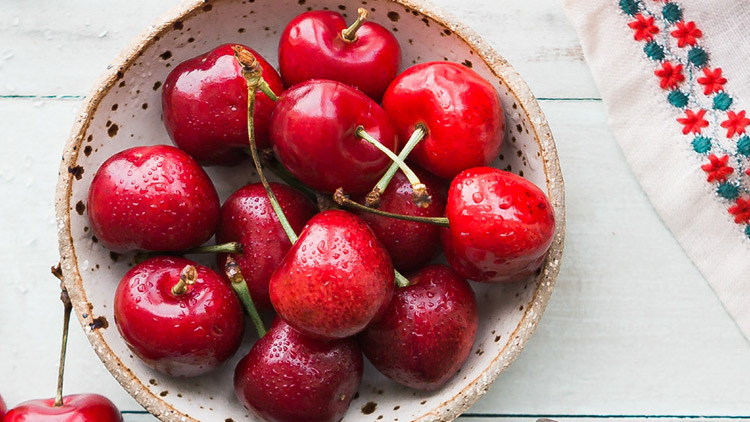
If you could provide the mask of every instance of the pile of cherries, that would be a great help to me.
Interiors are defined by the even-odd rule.
[[[114,310],[117,327],[130,348],[146,365],[172,376],[197,376],[217,368],[239,349],[248,312],[260,338],[235,370],[234,384],[238,398],[249,409],[268,421],[338,421],[343,417],[361,382],[364,354],[379,371],[397,383],[417,389],[434,391],[446,383],[466,361],[476,336],[478,316],[476,298],[467,280],[492,283],[522,280],[538,270],[551,243],[555,225],[553,209],[543,192],[524,178],[489,166],[501,149],[506,124],[499,99],[492,85],[466,66],[447,62],[420,63],[399,74],[401,51],[396,38],[382,26],[366,21],[367,13],[363,8],[350,27],[339,13],[317,10],[299,15],[284,29],[279,46],[280,74],[254,50],[238,44],[226,44],[177,66],[165,81],[162,94],[164,124],[176,146],[141,146],[119,152],[102,164],[90,186],[87,210],[93,232],[103,245],[115,252],[148,251],[153,255],[124,275],[115,293]],[[248,184],[235,192],[220,206],[217,192],[201,165],[239,165],[251,152],[261,183]],[[218,271],[178,256],[198,252],[217,252]],[[255,307],[278,314],[267,333]],[[271,170],[287,184],[268,183],[262,170]],[[432,263],[441,246],[450,266]],[[200,247],[214,235],[219,245]]]

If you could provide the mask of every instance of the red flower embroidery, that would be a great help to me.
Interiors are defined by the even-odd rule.
[[[708,121],[703,118],[707,110],[702,109],[695,113],[691,110],[685,110],[686,117],[682,118],[678,118],[677,121],[683,125],[683,134],[688,135],[686,134],[691,133],[700,134],[703,128],[708,126]]]
[[[654,25],[654,17],[650,17],[646,18],[642,14],[638,14],[635,16],[636,20],[629,23],[628,26],[635,30],[634,39],[637,41],[653,41],[654,35],[658,33],[659,29]]]
[[[727,138],[732,138],[736,134],[741,134],[745,133],[745,129],[748,124],[750,124],[750,119],[745,117],[746,112],[744,110],[737,113],[730,111],[727,114],[727,120],[721,123],[721,127],[726,128],[727,130]]]
[[[708,95],[714,92],[719,92],[723,90],[723,86],[728,80],[722,76],[722,68],[717,68],[712,71],[707,67],[703,68],[704,77],[699,77],[697,80],[698,83],[704,86],[704,94]]]
[[[682,48],[688,45],[694,46],[697,42],[697,38],[701,38],[703,34],[701,30],[697,28],[695,22],[692,21],[688,22],[683,22],[681,21],[676,24],[677,29],[670,34],[677,39],[678,43],[678,47]]]
[[[660,78],[660,85],[662,89],[674,89],[686,79],[682,73],[683,66],[681,63],[674,66],[669,62],[664,62],[661,69],[658,69],[653,73]]]
[[[716,181],[720,182],[724,182],[727,180],[727,176],[733,173],[734,169],[727,165],[729,158],[728,154],[718,158],[715,154],[708,155],[709,163],[702,165],[701,168],[708,174],[707,181],[710,182]]]
[[[737,198],[736,205],[729,208],[728,212],[734,216],[734,221],[739,224],[748,224],[750,221],[750,199]]]

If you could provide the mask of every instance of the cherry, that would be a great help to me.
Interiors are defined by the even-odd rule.
[[[62,400],[62,405],[55,406],[55,399],[41,399],[27,401],[10,410],[1,421],[6,422],[123,422],[122,415],[112,402],[103,396],[95,394],[66,395]]]
[[[186,61],[177,66],[166,78],[162,93],[162,103],[164,122],[168,133],[176,145],[190,154],[203,165],[233,165],[243,160],[247,156],[240,150],[247,147],[248,134],[247,125],[247,93],[241,68],[234,58],[234,44],[224,44],[205,54]],[[275,105],[274,101],[265,94],[260,94],[254,111],[255,129],[260,147],[265,148],[270,147],[269,134],[270,118]],[[263,70],[264,77],[271,90],[279,94],[285,89],[280,77],[273,67],[258,54],[253,52]]]
[[[349,339],[322,341],[304,336],[282,320],[277,318],[266,335],[257,341],[247,356],[240,361],[235,371],[234,382],[236,394],[245,407],[257,413],[262,419],[274,422],[297,422],[302,421],[337,422],[342,419],[359,386],[363,372],[363,359],[355,341]]]
[[[425,265],[435,254],[439,248],[440,238],[440,227],[430,224],[399,220],[360,211],[356,213],[368,224],[391,256],[394,267],[400,272],[410,272]],[[387,189],[380,196],[379,210],[400,214],[433,217],[440,217],[444,215],[446,199],[443,195],[440,181],[423,171],[414,170],[426,187],[432,198],[431,204],[425,208],[417,206],[413,200],[413,190],[411,184],[402,172],[396,173]]]
[[[221,276],[209,268],[183,258],[167,257],[155,257],[135,266],[122,279],[115,293],[114,308],[115,319],[119,332],[132,351],[150,367],[173,376],[194,376],[203,374],[219,366],[236,352],[241,342],[244,330],[244,319],[241,305],[231,288]]]
[[[368,14],[367,10],[360,8],[357,21],[348,29],[344,18],[341,14],[331,11],[312,11],[300,14],[288,24],[281,36],[279,47],[279,58],[281,73],[285,82],[291,85],[314,79],[328,79],[338,81],[357,88],[375,100],[380,101],[387,87],[398,73],[401,61],[401,50],[397,40],[390,31],[377,23],[365,22]]]
[[[366,356],[380,372],[395,381],[406,386],[422,390],[436,390],[445,384],[465,362],[473,346],[478,326],[478,311],[474,293],[468,283],[449,267],[442,265],[433,265],[424,268],[411,278],[410,286],[397,289],[386,315],[380,320],[373,323],[357,337]]]
[[[314,337],[331,339],[348,337],[364,329],[385,302],[390,301],[394,287],[394,272],[389,256],[372,231],[363,220],[352,214],[341,210],[330,210],[318,214],[309,221],[292,247],[271,277],[269,289],[272,303],[279,315],[297,330]]]
[[[6,413],[7,411],[7,407],[1,395],[0,397],[0,421],[2,421],[3,417]]]
[[[462,65],[448,62],[431,62],[413,66],[399,75],[388,88],[383,99],[383,106],[398,129],[401,139],[407,139],[421,123],[427,128],[427,135],[408,157],[426,170],[448,180],[467,168],[489,165],[498,155],[503,141],[505,126],[503,112],[497,93],[492,85],[472,70]]]
[[[254,183],[243,187],[231,195],[222,206],[220,223],[216,236],[217,242],[239,241],[242,245],[243,253],[233,255],[247,281],[251,296],[256,306],[262,309],[271,309],[268,286],[271,275],[291,247],[291,244],[274,212],[264,189],[260,183]],[[299,232],[316,211],[312,203],[300,193],[286,185],[272,183],[273,190],[293,229]],[[220,268],[224,267],[228,254],[219,254],[217,260]]]
[[[338,82],[323,80],[311,80],[290,88],[280,98],[271,120],[271,137],[275,153],[283,165],[296,177],[305,184],[317,190],[331,193],[341,186],[347,193],[364,194],[369,190],[390,165],[390,159],[358,133],[360,127],[390,150],[396,150],[398,146],[396,131],[385,111],[368,97],[355,89]]]
[[[533,183],[515,174],[489,167],[481,167],[464,171],[452,181],[445,213],[450,223],[450,228],[442,232],[442,243],[447,260],[459,274],[474,281],[503,282],[519,280],[532,274],[540,267],[551,244],[555,229],[554,211],[546,195]]]
[[[117,153],[104,162],[92,180],[88,195],[88,216],[95,236],[109,249],[118,252],[140,249],[157,251],[182,250],[197,246],[211,238],[218,223],[220,203],[215,188],[205,171],[186,153],[174,147],[162,145],[131,148]]]

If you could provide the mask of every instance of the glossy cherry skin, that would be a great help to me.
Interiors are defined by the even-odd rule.
[[[390,254],[394,267],[399,271],[407,273],[422,267],[433,257],[440,247],[440,227],[432,224],[407,221],[384,217],[366,212],[358,212],[359,216],[364,219]],[[413,199],[413,189],[407,178],[401,171],[397,172],[385,191],[380,196],[379,210],[405,215],[432,217],[444,217],[446,201],[441,181],[429,174],[416,168],[412,168],[427,188],[432,200],[428,208],[422,208],[415,205]]]
[[[508,282],[522,279],[532,274],[540,267],[551,244],[555,229],[555,218],[553,208],[545,194],[533,183],[515,174],[489,167],[481,167],[465,171],[454,179],[449,191],[446,213],[451,228],[444,229],[441,237],[446,258],[453,268],[464,277],[475,281],[492,282]]]
[[[442,387],[461,367],[468,357],[474,343],[478,326],[478,311],[474,293],[468,283],[449,267],[442,265],[433,265],[424,268],[410,278],[411,285],[397,289],[388,310],[382,319],[373,323],[357,337],[366,356],[380,372],[400,384],[417,389],[432,391]]]
[[[117,253],[136,249],[158,251],[181,250],[201,245],[213,235],[218,222],[220,205],[217,193],[207,174],[188,154],[172,146],[159,145],[129,148],[114,155],[104,162],[95,175],[89,189],[87,205],[89,221],[94,234],[103,245]]]
[[[162,106],[164,122],[168,133],[176,145],[190,154],[203,165],[234,165],[248,157],[241,149],[248,147],[247,112],[247,87],[239,65],[234,57],[232,47],[239,44],[224,44],[203,55],[188,60],[175,67],[165,80],[162,92]],[[254,118],[256,142],[259,148],[266,148],[270,146],[268,134],[270,119],[275,103],[262,93],[258,91],[255,104]],[[276,70],[261,55],[247,47],[258,60],[263,72],[263,77],[277,96],[283,92],[284,86]]]
[[[1,395],[0,397],[0,421],[2,421],[3,417],[6,413],[7,412],[7,408],[6,404],[3,399]]]
[[[262,185],[257,182],[243,187],[231,195],[222,206],[220,223],[216,235],[217,243],[240,241],[243,247],[243,254],[232,254],[247,282],[255,306],[261,309],[271,309],[268,287],[272,273],[292,246],[277,217]],[[287,185],[271,183],[271,187],[294,231],[298,234],[307,222],[316,212],[314,205],[306,197]],[[218,254],[217,258],[218,268],[224,268],[228,254]]]
[[[211,269],[184,258],[168,257],[155,257],[135,266],[122,279],[115,293],[114,308],[115,319],[119,332],[132,351],[148,366],[172,376],[194,376],[204,374],[219,366],[236,352],[241,342],[244,330],[244,317],[240,303],[232,289],[222,277]],[[173,294],[171,290],[178,282],[181,270],[190,264],[196,268],[198,276],[195,284],[188,286],[186,293],[179,295]]]
[[[98,394],[78,394],[63,397],[63,406],[54,407],[54,399],[43,399],[27,401],[10,410],[1,421],[6,422],[122,422],[123,418],[120,412],[110,400]]]
[[[285,321],[304,334],[317,338],[334,339],[351,336],[365,328],[385,302],[390,301],[394,287],[394,272],[389,256],[372,231],[363,220],[353,214],[339,210],[331,210],[316,215],[308,223],[295,243],[271,277],[270,286],[270,295],[274,308]]]
[[[372,136],[394,152],[399,147],[395,128],[385,111],[368,97],[355,89],[338,82],[323,80],[311,80],[288,89],[280,99],[272,116],[271,137],[275,153],[286,168],[305,184],[317,190],[331,193],[341,186],[348,194],[360,194],[368,192],[374,185],[390,164],[390,160],[377,148],[355,135],[356,128],[361,125]]]
[[[272,422],[338,422],[345,414],[353,397],[357,392],[363,373],[363,357],[356,343],[351,339],[323,341],[310,338],[301,334],[278,317],[268,333],[255,343],[249,354],[241,360],[235,370],[234,383],[236,394],[244,406],[257,414],[264,420]]]
[[[383,100],[383,105],[398,129],[401,139],[408,139],[418,123],[425,124],[428,134],[408,157],[428,171],[444,179],[451,179],[462,171],[473,167],[489,165],[498,155],[504,138],[505,121],[501,104],[497,93],[491,84],[472,70],[462,65],[448,62],[431,62],[413,66],[399,75],[388,88]]]
[[[341,32],[349,25],[340,13],[329,11],[310,11],[299,15],[288,24],[281,36],[279,47],[279,59],[281,74],[286,84],[293,85],[312,79],[326,79],[338,81],[358,89],[376,101],[380,101],[386,89],[398,73],[401,62],[401,50],[398,42],[391,32],[377,23],[365,22],[356,33],[356,39],[350,42],[343,39]]]

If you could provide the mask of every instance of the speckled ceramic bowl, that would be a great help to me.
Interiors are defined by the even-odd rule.
[[[206,52],[222,42],[247,43],[276,64],[278,37],[285,25],[300,12],[316,9],[338,10],[352,19],[358,6],[369,8],[372,19],[391,29],[402,45],[404,66],[432,60],[450,60],[473,68],[496,87],[506,112],[507,130],[505,146],[495,165],[521,174],[545,190],[552,201],[558,222],[554,242],[540,274],[525,281],[507,285],[474,285],[478,300],[481,321],[474,350],[460,372],[440,391],[425,393],[398,386],[368,366],[359,393],[346,416],[345,421],[415,421],[452,420],[472,405],[520,352],[539,321],[553,289],[562,256],[565,218],[563,182],[553,139],[535,98],[511,66],[470,29],[429,5],[416,0],[188,0],[159,21],[116,58],[88,96],[64,150],[57,192],[56,207],[62,270],[79,319],[95,351],[113,375],[138,402],[163,421],[249,421],[254,420],[235,398],[231,380],[235,364],[249,349],[254,338],[249,332],[240,352],[218,372],[196,379],[174,379],[150,370],[131,354],[115,328],[112,307],[115,286],[132,264],[132,255],[116,255],[98,244],[89,227],[85,203],[89,185],[100,164],[115,152],[137,145],[171,143],[161,121],[160,88],[169,71],[179,62]],[[222,198],[255,177],[249,165],[231,169],[211,168],[209,172]]]

